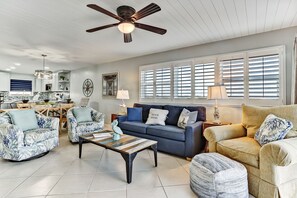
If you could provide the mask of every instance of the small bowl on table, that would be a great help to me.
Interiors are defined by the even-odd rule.
[[[27,103],[30,101],[28,99],[25,99],[21,101],[26,104]]]
[[[48,99],[44,99],[44,102],[47,103],[51,100]]]

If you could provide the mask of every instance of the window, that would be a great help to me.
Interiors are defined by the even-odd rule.
[[[167,67],[165,68],[157,69],[156,72],[155,76],[156,80],[156,98],[170,98],[171,96],[171,67]]]
[[[141,81],[140,79],[141,85],[141,90],[140,95],[142,99],[151,98],[155,97],[154,96],[154,70],[148,70],[144,71],[141,71],[141,77],[140,75]]]
[[[273,54],[271,55],[262,56],[254,57],[250,57],[249,60],[249,98],[254,99],[252,98],[257,98],[278,99],[279,97],[279,92],[280,92],[279,88],[280,80],[279,82],[280,64],[279,55],[277,54]]]
[[[187,65],[175,66],[174,67],[174,98],[191,98],[191,76],[191,65],[189,65],[185,64]]]
[[[195,89],[195,97],[198,98],[206,98],[208,93],[208,86],[213,86],[215,83],[215,64],[214,62],[210,62],[210,63],[199,64],[195,64],[194,68],[195,78],[194,77],[195,83],[194,82]]]
[[[32,81],[30,80],[25,80],[11,79],[10,82],[10,91],[15,94],[31,94],[32,92]]]
[[[242,58],[238,58],[240,59],[236,59],[224,60],[220,61],[220,71],[222,83],[225,85],[228,97],[235,98],[243,98],[244,96],[244,59]]]
[[[196,59],[182,60],[174,62],[143,66],[140,67],[140,100],[152,102],[150,101],[160,102],[157,100],[162,99],[164,103],[168,101],[198,103],[208,103],[213,101],[206,100],[208,93],[208,87],[218,84],[225,85],[229,100],[220,101],[226,104],[238,105],[242,103],[260,105],[278,105],[285,104],[285,58],[285,46],[278,46],[273,47],[246,51],[229,54],[224,54],[207,57],[200,57]]]

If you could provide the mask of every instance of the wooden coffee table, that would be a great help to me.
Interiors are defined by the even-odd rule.
[[[89,142],[102,147],[112,150],[121,154],[124,159],[126,163],[126,173],[127,183],[131,183],[132,179],[132,171],[133,161],[135,158],[138,152],[140,152],[148,148],[152,148],[153,152],[154,150],[154,155],[155,167],[157,167],[157,141],[150,140],[133,136],[124,134],[122,135],[120,140],[115,140],[114,141],[112,137],[104,138],[94,138],[93,134],[88,134],[90,135],[85,135],[79,136],[79,158],[81,158],[82,150],[82,144],[85,142]],[[114,132],[108,131],[101,131],[99,132],[94,132],[97,133],[108,133],[112,134]]]

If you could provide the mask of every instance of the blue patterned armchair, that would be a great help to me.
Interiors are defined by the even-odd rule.
[[[79,136],[95,132],[96,131],[103,130],[104,126],[104,121],[105,115],[89,107],[84,107],[84,108],[88,108],[90,111],[92,121],[82,122],[78,122],[75,116],[74,115],[73,110],[76,109],[82,108],[83,107],[74,107],[70,109],[69,109],[67,113],[68,134],[69,140],[72,142],[78,142],[79,140]]]
[[[16,125],[12,124],[10,117],[7,113],[2,113],[4,114],[0,114],[0,157],[10,160],[16,161],[20,161],[28,159],[37,156],[50,150],[58,146],[59,144],[59,119],[55,118],[38,115],[36,113],[38,128],[30,130],[24,131]]]

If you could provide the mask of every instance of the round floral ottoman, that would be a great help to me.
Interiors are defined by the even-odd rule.
[[[208,198],[213,197],[228,198],[232,197],[241,198],[249,198],[248,188],[247,175],[247,171],[245,167],[241,164],[222,155],[217,153],[204,153],[195,156],[192,160],[190,167],[190,185],[193,191],[197,194],[199,198]]]

